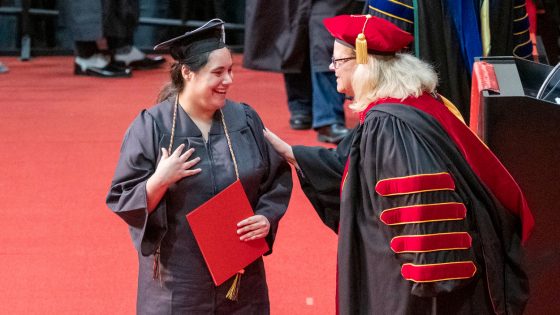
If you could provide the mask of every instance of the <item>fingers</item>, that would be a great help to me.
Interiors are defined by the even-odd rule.
[[[265,138],[274,145],[276,146],[279,145],[288,145],[287,143],[274,133],[267,129],[265,129],[264,132]]]
[[[190,169],[201,160],[200,157],[196,157],[184,163],[182,168],[183,170],[183,175],[184,177],[191,176],[197,174],[201,172],[201,168],[194,169]],[[188,155],[193,154],[191,150],[186,151],[191,151]],[[185,154],[183,155],[187,154],[186,152]]]
[[[288,162],[298,168],[297,162],[294,155],[292,147],[287,143],[269,130],[267,129],[263,129],[263,133],[268,142],[271,144],[275,151],[279,154]]]
[[[191,168],[195,165],[201,160],[200,157],[197,157],[185,162],[184,161],[183,168],[186,170]]]
[[[190,148],[181,155],[180,154],[180,158],[183,162],[184,161],[188,160],[195,150],[194,148]]]
[[[184,177],[192,176],[201,172],[201,169],[199,168],[195,169],[184,170],[184,174],[183,178]]]
[[[253,231],[255,232],[250,232],[240,237],[240,241],[246,241],[244,242],[256,240],[258,239],[265,238],[268,233],[268,231]]]
[[[185,146],[184,142],[183,144],[179,145],[173,153],[172,155],[177,156],[177,157],[181,155],[181,153],[185,147]]]
[[[277,139],[280,139],[274,133],[269,130],[270,129],[265,128],[264,130],[263,128],[263,133],[265,137],[269,142],[273,143],[277,141]]]
[[[163,148],[161,148],[162,154],[162,159],[165,159],[169,157],[169,153],[168,153],[167,149]]]
[[[266,237],[267,234],[268,236],[269,229],[268,225],[265,227],[259,228],[242,233],[238,232],[238,235],[240,235],[240,240],[243,241],[248,241]]]
[[[286,155],[285,154],[291,147],[291,146],[279,137],[267,129],[263,129],[263,133],[268,142],[272,145],[274,149],[282,155]]]
[[[267,218],[261,215],[256,215],[243,220],[238,223],[238,228],[237,232],[240,237],[240,241],[248,241],[257,239],[265,237],[269,232],[270,228],[270,224]]]

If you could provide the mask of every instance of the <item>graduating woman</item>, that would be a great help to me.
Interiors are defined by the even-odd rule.
[[[523,195],[515,181],[494,155],[462,122],[456,109],[435,93],[437,76],[430,66],[412,55],[398,52],[411,42],[412,36],[382,18],[363,16],[339,16],[323,20],[335,40],[331,69],[335,71],[338,91],[354,97],[351,108],[360,113],[360,125],[334,150],[315,147],[290,146],[271,132],[264,132],[279,153],[296,166],[302,187],[323,221],[339,235],[337,291],[339,314],[521,314],[528,299],[527,277],[521,265],[521,242],[527,240],[534,221]]]
[[[223,21],[215,19],[197,29],[158,45],[154,49],[168,49],[175,60],[171,70],[171,81],[160,94],[160,103],[140,113],[128,129],[123,141],[119,160],[107,199],[107,205],[129,225],[133,242],[138,252],[139,268],[137,314],[269,314],[269,300],[262,257],[245,268],[239,288],[237,302],[225,297],[235,279],[228,280],[216,288],[185,216],[234,182],[239,178],[255,214],[239,222],[236,228],[241,241],[250,242],[264,237],[272,249],[279,222],[287,208],[292,186],[290,168],[263,137],[263,123],[255,111],[245,104],[232,102],[226,99],[228,89],[232,83],[232,56],[224,41]]]

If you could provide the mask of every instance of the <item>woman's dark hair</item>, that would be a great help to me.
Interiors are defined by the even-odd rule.
[[[209,58],[210,52],[206,52],[197,54],[176,62],[171,66],[170,75],[170,82],[166,83],[162,88],[158,94],[157,103],[159,103],[176,94],[183,89],[184,85],[184,80],[182,76],[182,65],[186,66],[190,71],[197,72],[207,64]]]

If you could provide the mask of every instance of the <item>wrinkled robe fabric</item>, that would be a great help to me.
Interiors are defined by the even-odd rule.
[[[351,136],[351,140],[345,139],[337,149],[294,147],[294,154],[300,169],[298,173],[302,187],[324,222],[339,235],[338,250],[338,314],[521,314],[528,299],[528,281],[522,265],[521,228],[520,217],[505,207],[479,178],[458,148],[457,144],[435,118],[422,110],[403,104],[378,104],[371,109]],[[422,205],[463,204],[466,209],[466,217],[452,220],[439,220],[390,224],[381,220],[384,211]],[[467,233],[472,241],[468,248],[428,251],[396,252],[392,245],[395,239],[411,236],[427,236],[442,233]],[[386,196],[378,193],[380,181],[442,173],[449,174],[455,184],[453,189],[413,192]],[[465,278],[422,282],[405,278],[404,265],[443,265],[456,262],[472,262],[476,268],[474,274]],[[340,192],[339,205],[335,196]]]
[[[220,111],[216,112],[206,144],[200,131],[182,108],[178,109],[173,151],[181,144],[185,144],[185,149],[196,148],[191,158],[200,157],[200,162],[194,167],[203,169],[199,174],[181,179],[170,187],[154,211],[148,215],[146,197],[146,181],[154,172],[161,155],[161,148],[169,148],[174,102],[170,99],[140,113],[128,129],[123,141],[118,163],[107,199],[107,205],[128,224],[133,243],[138,252],[139,266],[137,309],[138,314],[214,314],[223,312],[234,314],[269,314],[268,292],[263,261],[259,259],[245,268],[245,273],[241,278],[239,300],[235,302],[227,300],[225,296],[232,283],[232,278],[218,287],[215,286],[189,225],[186,220],[186,215],[235,181],[236,177],[232,160],[222,125]],[[290,168],[263,138],[263,124],[256,112],[247,105],[226,101],[223,111],[239,170],[241,182],[255,213],[264,215],[271,224],[270,232],[266,239],[271,250],[280,220],[287,208],[292,185]],[[153,280],[154,252],[160,246],[160,279]]]

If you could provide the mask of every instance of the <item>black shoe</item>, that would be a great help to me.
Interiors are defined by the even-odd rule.
[[[334,124],[322,127],[317,129],[318,137],[318,141],[329,143],[337,144],[349,133],[349,129],[347,129],[344,125],[340,124]]]
[[[116,64],[122,67],[129,67],[135,70],[146,70],[158,68],[166,62],[165,58],[162,56],[148,56],[146,55],[143,59],[130,62],[128,65],[126,65],[124,61],[115,61]]]
[[[290,127],[295,130],[304,130],[311,129],[312,125],[312,118],[310,115],[300,114],[295,114],[291,116],[290,121]]]
[[[74,63],[74,74],[77,75],[93,76],[98,77],[112,78],[115,77],[131,77],[132,75],[130,68],[124,68],[117,65],[112,62],[101,68],[99,67],[85,67],[85,69],[77,63]]]

